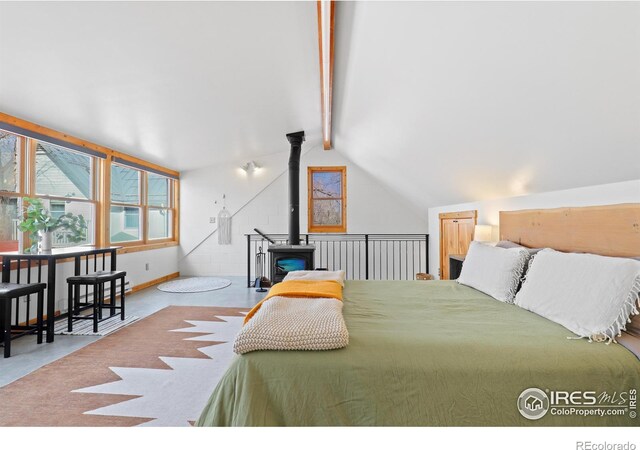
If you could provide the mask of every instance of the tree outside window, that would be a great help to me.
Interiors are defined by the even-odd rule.
[[[346,166],[339,166],[335,167],[308,167],[308,232],[346,232]]]

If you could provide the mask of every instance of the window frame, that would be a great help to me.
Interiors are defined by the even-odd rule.
[[[177,205],[178,201],[177,192],[179,180],[166,176],[158,174],[154,171],[136,167],[130,166],[125,163],[110,160],[108,165],[109,169],[109,189],[112,167],[115,165],[140,172],[139,200],[138,204],[118,202],[111,201],[111,192],[109,192],[108,198],[108,204],[106,210],[108,224],[107,228],[110,228],[110,222],[111,206],[139,208],[141,216],[140,219],[140,239],[133,241],[122,241],[124,242],[111,241],[111,234],[110,229],[107,229],[106,238],[109,245],[115,245],[124,247],[155,246],[161,244],[173,244],[178,245],[179,242],[177,233],[179,217]],[[149,205],[148,192],[149,173],[153,173],[167,178],[168,182],[168,199],[169,203],[166,207]],[[149,238],[149,210],[164,210],[171,213],[170,236],[165,238]]]
[[[105,196],[108,204],[107,210],[108,230],[106,238],[109,245],[126,246],[132,246],[145,244],[145,235],[144,231],[145,225],[143,200],[144,188],[144,171],[140,169],[128,166],[114,161],[110,161],[109,166],[109,170],[110,174],[108,186],[108,192]],[[111,173],[114,165],[137,171],[139,174],[138,199],[138,203],[134,203],[116,202],[112,201],[111,184]],[[111,220],[111,210],[112,206],[123,207],[123,213],[126,215],[126,211],[124,208],[136,208],[140,210],[139,224],[138,226],[140,238],[135,240],[119,242],[120,241],[112,241],[110,226]]]
[[[145,172],[146,184],[145,199],[146,207],[145,211],[146,225],[146,242],[151,243],[169,242],[174,240],[176,226],[175,224],[177,211],[175,207],[177,198],[174,193],[177,180],[152,172]],[[149,214],[150,210],[163,211],[168,211],[171,215],[170,234],[168,237],[152,238],[149,237],[149,229],[150,225]],[[168,204],[165,206],[151,205],[148,198],[149,190],[149,173],[153,173],[154,175],[161,176],[167,179],[167,186],[168,190],[167,195]]]
[[[28,196],[26,184],[26,165],[27,151],[26,147],[28,138],[14,132],[6,130],[1,131],[17,136],[18,140],[17,165],[18,167],[17,171],[18,179],[16,185],[16,191],[10,191],[0,190],[0,196],[6,198],[17,198],[17,207],[22,209],[22,202],[24,198]],[[18,250],[23,250],[28,242],[28,233],[18,231]],[[7,243],[12,241],[3,241]]]
[[[18,168],[17,173],[18,179],[16,185],[16,191],[8,191],[0,189],[0,195],[16,197],[21,195],[24,196],[25,188],[25,174],[23,169],[25,165],[24,163],[26,156],[26,144],[27,138],[14,132],[2,130],[0,126],[0,131],[9,134],[16,136],[18,140],[17,164]]]
[[[309,166],[307,171],[308,173],[308,201],[307,205],[308,213],[308,223],[307,227],[309,233],[347,233],[347,166]],[[342,225],[314,225],[313,220],[313,212],[315,200],[323,201],[324,198],[313,198],[313,174],[323,172],[341,172],[341,197],[333,200],[341,200]]]
[[[19,139],[17,192],[0,191],[0,196],[4,198],[17,198],[20,208],[25,197],[39,198],[51,201],[92,203],[94,224],[89,231],[92,244],[81,244],[102,247],[113,245],[123,248],[118,253],[129,253],[179,245],[179,205],[180,173],[175,171],[73,136],[32,123],[0,112],[0,130],[17,136]],[[168,178],[170,188],[169,197],[170,205],[166,208],[147,205],[146,192],[141,192],[141,232],[142,240],[110,243],[110,217],[111,199],[110,178],[111,164],[117,160],[122,165],[141,171],[144,181],[141,181],[141,189],[146,188],[146,173],[151,172]],[[55,145],[68,151],[84,154],[91,157],[91,199],[73,198],[36,194],[36,153],[38,141]],[[167,238],[148,239],[148,210],[157,208],[170,210],[172,222],[170,226],[171,236]],[[23,251],[30,246],[28,233],[19,233],[18,249]],[[136,205],[122,204],[127,207]],[[131,162],[132,166],[128,166],[126,162]]]
[[[36,162],[37,154],[38,139],[23,136],[28,148],[25,171],[27,174],[27,183],[29,194],[25,197],[36,198],[48,201],[71,202],[84,203],[91,204],[93,209],[93,216],[89,220],[94,224],[88,231],[87,235],[89,243],[83,244],[74,244],[76,245],[99,246],[98,230],[100,210],[100,193],[97,187],[97,179],[99,170],[99,158],[88,154],[84,155],[90,158],[90,178],[91,194],[89,199],[74,197],[68,197],[43,194],[37,194],[36,184],[37,168]],[[77,151],[66,148],[61,145],[53,144],[71,153],[80,153]],[[29,247],[28,242],[28,233],[25,234],[23,249]]]

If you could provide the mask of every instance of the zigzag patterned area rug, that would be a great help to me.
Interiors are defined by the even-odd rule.
[[[233,339],[241,327],[247,309],[219,307],[192,307],[170,306],[39,369],[24,377],[0,389],[0,405],[8,405],[0,415],[0,426],[189,426],[196,420],[213,390],[234,356],[232,351]]]

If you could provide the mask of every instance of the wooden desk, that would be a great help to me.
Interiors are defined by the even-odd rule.
[[[110,254],[110,270],[116,270],[116,254],[119,247],[107,247],[79,246],[78,247],[56,248],[48,252],[26,253],[17,251],[0,253],[2,260],[2,282],[11,283],[11,264],[16,261],[17,267],[14,283],[21,283],[41,282],[42,274],[42,263],[46,261],[47,267],[46,324],[47,335],[46,342],[53,342],[54,338],[56,275],[56,265],[58,261],[73,258],[75,264],[74,275],[82,275],[81,258],[86,256],[85,273],[90,273],[90,256],[94,256],[93,261],[93,271],[98,270],[98,255],[102,256],[102,269],[106,269],[106,255]],[[27,271],[26,280],[21,278],[21,269],[23,262]],[[32,269],[37,269],[37,279],[32,280]],[[19,303],[18,301],[16,317],[19,321]],[[26,320],[28,324],[29,319],[28,314]]]

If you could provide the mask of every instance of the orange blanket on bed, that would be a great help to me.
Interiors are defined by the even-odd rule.
[[[245,324],[256,314],[264,302],[275,296],[298,298],[334,298],[342,302],[342,286],[336,281],[295,280],[294,280],[284,281],[273,286],[267,296],[250,310],[244,320]]]

